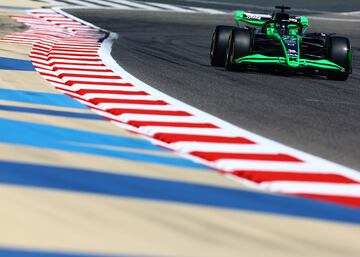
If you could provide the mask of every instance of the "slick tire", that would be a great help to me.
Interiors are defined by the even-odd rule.
[[[229,35],[234,27],[232,26],[217,26],[214,31],[212,37],[210,56],[210,61],[212,66],[219,67],[224,67],[226,58],[226,50],[228,42],[228,39]]]
[[[227,49],[226,52],[226,57],[225,68],[229,70],[244,70],[246,69],[246,65],[242,64],[236,64],[234,63],[236,59],[249,55],[251,52],[252,40],[251,33],[250,31],[246,29],[236,28],[237,29],[233,29],[229,36]]]
[[[345,72],[329,72],[327,76],[328,79],[342,81],[348,80],[347,79],[351,70],[352,63],[351,52],[351,48],[350,44],[349,39],[348,39],[344,37],[339,37],[333,36],[335,37],[330,37],[328,40],[328,59],[333,62],[339,65],[340,66],[345,68]]]

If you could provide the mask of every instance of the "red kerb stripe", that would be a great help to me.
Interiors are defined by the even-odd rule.
[[[292,156],[285,154],[264,154],[242,153],[234,153],[212,152],[206,152],[195,151],[190,154],[200,157],[209,161],[215,161],[221,159],[234,159],[247,160],[266,161],[270,161],[291,162],[301,162],[303,161]]]
[[[66,60],[70,60],[79,61],[79,59],[77,58],[61,57],[49,57],[49,59],[57,59]],[[101,61],[101,59],[99,58],[93,58],[95,59],[89,58],[84,58],[80,60],[83,61]]]
[[[241,137],[232,137],[218,136],[196,135],[181,134],[163,133],[158,133],[154,135],[154,138],[158,139],[167,143],[173,143],[182,141],[195,142],[207,142],[220,143],[241,144],[254,144],[256,143],[248,139]]]
[[[292,194],[298,196],[316,199],[324,201],[326,201],[339,204],[346,205],[351,207],[360,208],[360,197],[356,197],[340,196],[325,195],[309,194]]]
[[[72,52],[68,53],[51,53],[51,55],[55,55],[68,56],[79,56],[77,57],[86,56],[99,56],[98,54],[94,53],[74,53],[71,49],[70,51]],[[56,57],[59,58],[64,58],[62,57]]]
[[[34,54],[43,55],[41,56],[46,56],[47,58],[48,54],[48,51],[43,51],[33,50],[32,52],[31,50],[30,56]]]
[[[108,69],[97,69],[75,68],[68,68],[54,67],[53,70],[55,71],[59,70],[70,71],[68,70],[75,71],[80,71],[97,72],[104,72],[113,73],[113,71]]]
[[[140,114],[157,115],[161,115],[180,116],[190,116],[192,115],[184,111],[179,111],[159,110],[151,110],[131,109],[125,109],[115,108],[113,109],[108,109],[107,111],[115,115],[128,114]],[[163,118],[166,119],[166,117]]]
[[[47,61],[48,59],[47,53],[41,53],[31,52],[29,55],[30,58],[35,58],[45,60]],[[36,55],[38,56],[35,56]]]
[[[51,48],[52,47],[46,47],[36,44],[34,44],[33,50],[49,51]]]
[[[133,104],[137,104],[154,105],[167,105],[169,104],[164,101],[160,100],[142,100],[124,99],[118,99],[100,98],[96,98],[89,100],[89,101],[94,104],[105,103],[116,103]]]
[[[47,65],[48,64],[44,64],[44,63],[33,60],[32,61],[33,64],[43,65]],[[50,68],[52,67],[50,66],[49,66]]]
[[[95,85],[110,86],[127,86],[132,87],[133,85],[129,83],[125,83],[111,82],[102,82],[84,81],[72,81],[72,80],[65,83],[70,86],[71,86],[75,84]]]
[[[232,172],[233,175],[248,179],[257,182],[257,183],[275,181],[308,181],[315,182],[336,183],[344,183],[353,184],[358,182],[344,176],[335,174],[327,173],[310,173],[288,172],[258,171],[254,171],[248,170],[250,171],[236,171]]]
[[[80,63],[74,62],[70,63],[58,61],[54,61],[56,62],[52,62],[52,65],[77,65],[90,66],[103,67],[107,67],[102,63]]]
[[[121,79],[121,77],[120,76],[116,76],[98,75],[82,74],[72,74],[64,73],[59,75],[60,78],[68,77],[85,78],[103,79]]]
[[[53,80],[48,78],[45,79],[49,82],[50,82],[58,84],[61,84],[66,86],[66,84],[62,82]]]
[[[52,50],[56,50],[69,51],[75,51],[79,52],[84,51],[86,52],[89,51],[97,52],[97,51],[99,47],[95,46],[96,47],[80,47],[74,48],[70,46],[71,47],[63,47],[56,46],[52,47]]]
[[[151,126],[158,126],[175,127],[179,127],[198,128],[218,128],[218,127],[212,124],[208,123],[194,123],[174,122],[161,122],[141,121],[129,121],[128,123],[136,127]]]
[[[130,95],[149,95],[149,94],[143,91],[131,91],[113,90],[104,90],[83,89],[76,91],[76,92],[81,95],[93,93],[98,94],[113,94]]]
[[[44,72],[40,72],[39,71],[40,75],[44,76],[55,77],[57,78],[57,75]]]

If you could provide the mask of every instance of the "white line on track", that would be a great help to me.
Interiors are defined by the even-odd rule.
[[[135,10],[158,11],[168,11],[184,13],[196,13],[219,14],[228,14],[231,12],[225,11],[208,8],[192,6],[182,6],[171,4],[160,3],[154,2],[143,2],[124,0],[88,0],[84,1],[78,0],[57,0],[59,1],[51,0],[43,0],[45,1],[54,4],[68,5],[70,2],[70,5],[73,4],[76,6],[81,6],[93,8],[115,8],[125,10]]]
[[[99,4],[96,6],[101,6],[114,7],[119,9],[128,10],[134,9],[130,7],[122,4],[119,4],[107,1],[99,0],[85,0],[91,2],[95,4]],[[111,0],[114,1],[116,0]]]
[[[79,0],[66,0],[67,3],[71,3],[75,5],[85,6],[87,7],[91,7],[95,8],[99,6],[98,5],[91,3],[86,2]],[[59,3],[57,0],[56,3]]]
[[[150,2],[148,3],[150,4],[157,7],[163,8],[165,10],[173,11],[178,12],[183,12],[194,13],[197,11],[193,10],[184,8],[173,5],[160,3]],[[160,10],[158,8],[156,9]]]
[[[354,16],[352,15],[356,16],[360,16],[360,11],[353,11],[349,12],[343,12],[339,14],[341,15]]]
[[[149,5],[145,4],[145,3],[143,4],[131,1],[123,0],[110,0],[116,2],[123,5],[135,8],[146,10],[156,11],[159,10],[159,9]]]
[[[221,10],[219,10],[209,8],[193,7],[190,7],[188,8],[197,12],[203,13],[214,14],[226,14],[229,13]]]

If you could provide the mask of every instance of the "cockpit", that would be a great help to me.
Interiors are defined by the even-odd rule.
[[[284,21],[289,21],[290,19],[290,15],[287,13],[279,12],[281,13],[275,13],[273,16],[273,20],[275,20],[279,22]]]

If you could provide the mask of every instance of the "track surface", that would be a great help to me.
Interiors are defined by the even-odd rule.
[[[259,9],[271,9],[276,5],[284,5],[291,6],[295,11],[310,12],[316,13],[319,12],[341,12],[360,11],[360,1],[354,0],[342,1],[340,5],[338,0],[305,0],[301,1],[295,0],[289,0],[285,1],[281,0],[244,0],[240,1],[236,0],[169,0],[161,0],[143,1],[137,1],[140,2],[155,2],[169,4],[188,6],[194,6],[226,10],[232,10],[244,8]]]
[[[324,21],[320,20],[312,21],[314,31],[334,32],[350,37],[354,53],[354,73],[347,82],[333,82],[320,77],[308,77],[298,76],[286,77],[260,72],[228,72],[221,68],[214,68],[209,65],[209,47],[212,30],[216,24],[232,24],[232,16],[189,14],[180,14],[161,12],[135,12],[112,10],[86,10],[76,9],[69,12],[100,27],[119,33],[120,37],[114,46],[112,54],[119,64],[141,80],[162,91],[183,101],[246,129],[296,148],[360,170],[360,100],[359,71],[360,29],[357,22]]]

